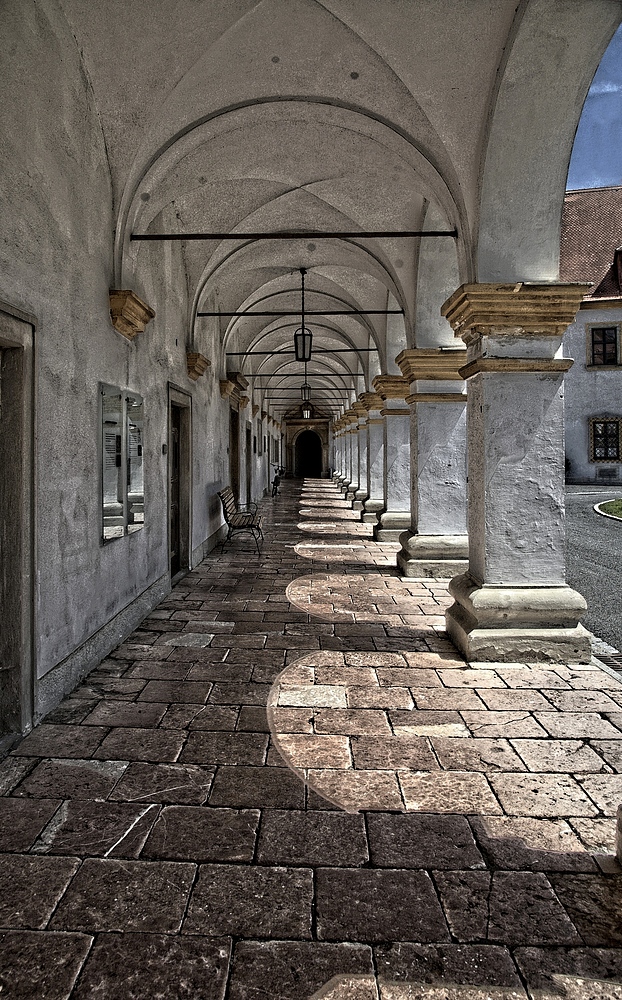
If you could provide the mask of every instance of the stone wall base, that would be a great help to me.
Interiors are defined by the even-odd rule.
[[[450,579],[468,571],[468,535],[420,535],[407,530],[398,537],[402,548],[397,557],[397,564],[402,576],[410,578],[437,578]]]
[[[578,622],[586,610],[585,598],[567,586],[520,587],[480,586],[466,573],[451,580],[449,590],[456,603],[446,611],[447,634],[468,661],[585,663],[590,663],[592,654],[590,633]]]

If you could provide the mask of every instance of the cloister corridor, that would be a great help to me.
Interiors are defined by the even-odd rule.
[[[622,797],[622,681],[597,665],[479,664],[471,669],[444,637],[445,582],[399,579],[394,568],[396,544],[378,544],[328,480],[284,480],[279,497],[262,500],[265,539],[260,558],[242,538],[212,552],[107,659],[0,763],[0,921],[3,952],[0,995],[11,1000],[170,997],[240,1000],[334,998],[390,1000],[546,996],[565,988],[570,998],[622,996],[622,876],[613,856],[616,808]]]

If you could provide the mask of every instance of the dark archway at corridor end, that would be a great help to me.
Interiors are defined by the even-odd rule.
[[[302,478],[308,477],[313,478],[318,478],[322,476],[322,442],[317,433],[311,430],[307,430],[300,433],[295,442],[295,476]]]

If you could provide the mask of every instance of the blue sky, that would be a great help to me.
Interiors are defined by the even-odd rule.
[[[567,181],[567,189],[575,189],[618,185],[622,185],[622,24],[611,40],[593,80],[583,109],[574,144]]]

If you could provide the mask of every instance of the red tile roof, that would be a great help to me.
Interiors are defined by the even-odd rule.
[[[622,290],[617,269],[614,265],[615,250],[622,246],[622,187],[607,187],[566,192],[563,209],[561,231],[560,281],[583,281],[592,283],[589,298],[609,298],[622,296]]]

